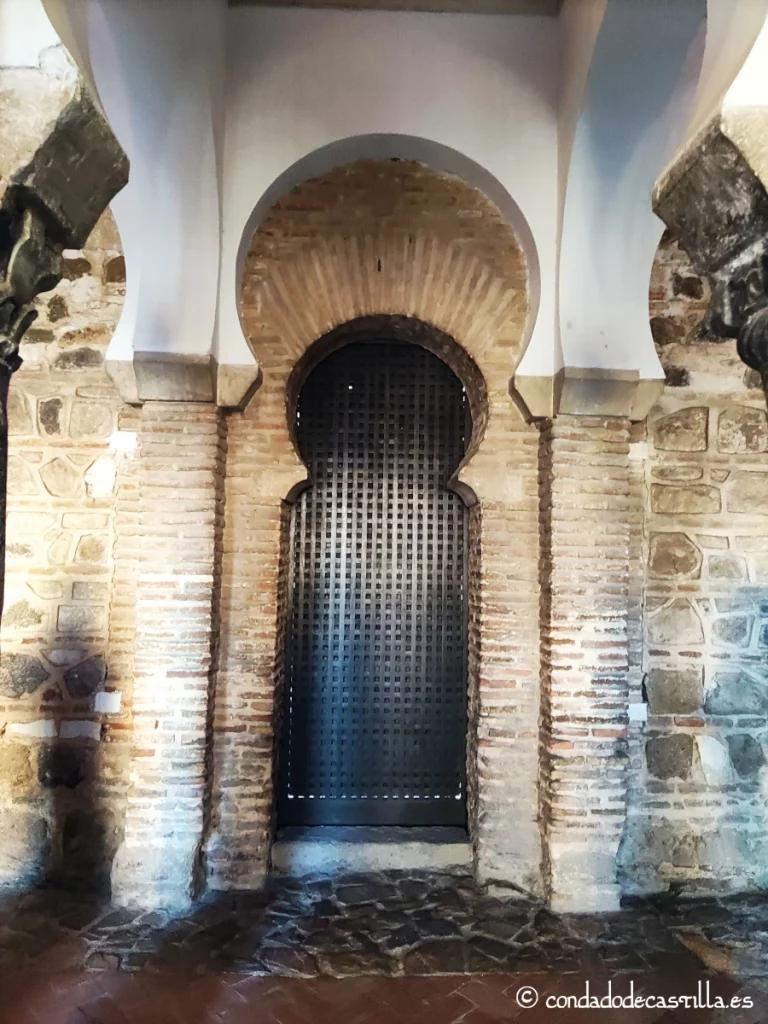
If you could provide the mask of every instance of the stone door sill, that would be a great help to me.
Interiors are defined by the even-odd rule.
[[[365,873],[392,870],[414,871],[421,870],[461,875],[471,874],[473,869],[472,849],[465,829],[448,827],[424,827],[315,826],[283,828],[278,834],[272,852],[272,868],[275,873],[297,877],[313,874]]]

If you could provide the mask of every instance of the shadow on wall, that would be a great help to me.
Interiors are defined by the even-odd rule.
[[[0,845],[0,882],[13,887],[30,886],[43,883],[107,893],[109,884],[109,870],[114,844],[109,838],[114,829],[111,816],[102,809],[94,781],[98,774],[99,748],[93,743],[75,739],[69,741],[56,738],[40,740],[22,735],[4,736],[0,746],[0,769],[5,800],[0,815],[2,838]]]

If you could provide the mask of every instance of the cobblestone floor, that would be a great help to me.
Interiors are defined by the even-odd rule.
[[[387,874],[336,880],[274,880],[265,893],[236,893],[209,897],[183,918],[113,908],[85,895],[48,890],[0,895],[0,1024],[267,1024],[485,1024],[510,1021],[543,1024],[636,1022],[640,1024],[768,1024],[768,900],[762,897],[637,901],[613,916],[559,917],[513,888],[489,890],[453,877]],[[582,996],[588,980],[594,992],[629,992],[629,986],[664,997],[690,995],[709,982],[712,994],[726,1001],[750,995],[750,1007],[671,1009],[548,1009],[545,996]],[[537,1003],[519,1004],[518,993],[535,989]]]
[[[560,918],[514,888],[483,888],[466,879],[444,876],[389,873],[330,880],[273,880],[265,892],[216,894],[201,902],[187,917],[175,918],[159,912],[143,913],[102,905],[92,897],[53,890],[37,890],[0,900],[0,971],[20,969],[53,952],[60,967],[130,971],[165,968],[192,974],[232,972],[243,975],[313,976],[482,974],[521,971],[579,974],[597,964],[616,975],[662,970],[671,956],[695,956],[709,968],[755,982],[768,978],[768,900],[758,897],[689,901],[637,901],[616,915]]]

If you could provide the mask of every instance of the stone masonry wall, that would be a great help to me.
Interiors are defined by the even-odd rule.
[[[120,782],[115,776],[124,753],[120,725],[128,707],[106,694],[109,615],[113,568],[115,481],[119,462],[130,458],[131,433],[117,434],[121,402],[104,368],[104,355],[122,305],[124,276],[118,238],[110,216],[106,216],[83,251],[67,255],[64,281],[39,302],[40,316],[21,347],[23,366],[13,378],[9,399],[10,456],[9,460],[6,598],[2,626],[0,675],[0,817],[4,835],[15,837],[0,850],[0,879],[44,871],[68,881],[103,880],[116,839]]]
[[[700,325],[708,300],[708,286],[694,275],[685,255],[666,239],[656,261],[651,289],[652,326],[669,383],[643,429],[633,435],[633,466],[640,467],[645,508],[642,561],[635,568],[644,575],[644,676],[649,720],[632,724],[629,822],[621,855],[625,889],[658,890],[672,886],[734,888],[764,885],[768,877],[768,819],[763,791],[768,753],[768,415],[757,375],[739,362],[734,342],[714,343],[702,338]]]
[[[129,701],[122,702],[107,674],[109,614],[113,571],[115,478],[130,457],[131,433],[117,434],[121,403],[104,367],[104,355],[122,307],[125,275],[120,243],[112,217],[106,213],[82,251],[65,253],[63,282],[38,300],[39,317],[22,346],[23,368],[13,377],[9,400],[10,439],[6,597],[1,636],[0,689],[0,882],[24,883],[44,876],[71,885],[104,885],[121,827]],[[0,176],[26,159],[72,86],[72,70],[59,51],[47,52],[41,69],[0,69],[0,125],[2,129]]]

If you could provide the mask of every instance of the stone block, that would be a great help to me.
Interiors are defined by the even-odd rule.
[[[7,526],[8,536],[28,535],[43,536],[56,522],[56,517],[48,513],[27,511],[21,512],[12,511],[8,513]]]
[[[103,439],[109,437],[113,429],[114,422],[112,407],[106,403],[83,401],[78,400],[73,403],[70,418],[69,432],[71,437],[76,440],[87,438],[92,439]]]
[[[649,640],[655,644],[687,645],[703,643],[704,635],[702,623],[695,609],[688,599],[681,598],[673,601],[668,605],[664,607],[648,620],[647,628]]]
[[[758,676],[742,672],[720,672],[715,675],[715,687],[708,693],[704,708],[706,714],[724,716],[744,714],[768,715],[768,678],[762,679]]]
[[[704,702],[703,679],[703,669],[695,668],[679,670],[672,670],[653,668],[648,675],[650,712],[657,715],[689,715],[700,711]]]
[[[741,580],[746,579],[747,573],[746,563],[744,559],[738,556],[732,555],[711,555],[708,561],[708,574],[710,578],[721,580]]]
[[[10,629],[29,629],[41,626],[45,620],[45,612],[35,607],[26,599],[21,599],[5,609],[2,617],[3,627]]]
[[[49,678],[50,674],[36,657],[24,654],[12,653],[3,653],[0,659],[0,693],[9,697],[20,697],[34,692],[44,682]]]
[[[7,486],[9,495],[14,496],[32,495],[38,493],[38,488],[31,471],[27,464],[17,456],[9,456]]]
[[[66,349],[58,354],[53,361],[53,368],[57,370],[74,371],[85,369],[102,367],[104,362],[103,352],[88,346],[83,346],[78,348]]]
[[[75,562],[82,564],[95,565],[104,565],[107,561],[107,536],[96,534],[87,534],[82,537],[77,546],[75,554]]]
[[[46,399],[40,400],[38,404],[38,422],[41,433],[45,436],[60,436],[62,432],[62,420],[63,402],[61,398],[54,397]]]
[[[660,735],[649,738],[646,744],[646,760],[649,773],[656,778],[664,780],[674,778],[686,779],[690,776],[693,760],[694,738],[686,734],[674,734],[670,735]]]
[[[699,759],[706,782],[710,786],[720,786],[730,784],[733,780],[733,771],[729,753],[726,745],[713,736],[698,734],[696,738]]]
[[[109,517],[107,513],[99,512],[65,512],[62,518],[62,524],[65,529],[88,530],[94,530],[106,528],[109,521]]]
[[[736,513],[757,513],[768,514],[768,473],[764,472],[735,471],[729,482],[727,502],[728,511]]]
[[[102,656],[94,656],[66,670],[64,674],[64,682],[71,696],[75,699],[80,699],[91,696],[106,679],[106,665]]]
[[[37,579],[33,578],[28,584],[29,590],[36,596],[44,600],[54,600],[63,596],[63,582],[53,579]]]
[[[128,845],[125,841],[118,847],[112,864],[111,881],[113,900],[122,906],[136,906],[146,909],[166,909],[184,912],[191,906],[198,852],[196,836],[180,836],[170,840],[132,845]]]
[[[651,503],[652,511],[659,514],[678,515],[710,515],[719,513],[721,509],[721,497],[719,488],[707,485],[672,486],[653,483],[651,487]]]
[[[666,416],[657,421],[654,428],[654,445],[659,450],[683,452],[706,451],[708,441],[708,407],[703,406],[684,409]]]
[[[768,451],[768,414],[763,410],[746,406],[734,406],[721,413],[718,423],[718,447],[721,452],[732,454],[754,454]]]
[[[34,796],[36,781],[30,756],[30,746],[24,743],[0,741],[0,786],[6,785],[11,789],[13,796],[25,795]]]
[[[104,622],[104,610],[98,606],[80,604],[76,605],[61,605],[58,612],[58,627],[62,632],[83,633],[102,630]]]
[[[72,534],[65,531],[58,534],[48,549],[48,560],[52,566],[63,565],[68,562],[71,554],[73,539]]]
[[[70,257],[62,259],[62,280],[73,281],[91,273],[92,269],[91,263],[85,257]]]
[[[10,388],[7,403],[7,422],[9,435],[16,436],[34,433],[32,417],[26,396],[15,387]]]
[[[757,775],[767,762],[761,745],[754,737],[748,734],[733,734],[726,737],[731,760],[738,775],[743,778],[749,778]]]
[[[744,648],[749,646],[754,619],[750,616],[735,615],[715,619],[712,623],[712,641],[717,646],[731,646]]]
[[[48,661],[53,665],[57,667],[70,667],[83,660],[86,656],[87,652],[84,648],[78,647],[67,647],[63,648],[54,648],[43,652]]]
[[[71,498],[78,496],[81,490],[81,475],[68,459],[61,457],[56,457],[40,469],[40,476],[46,489],[52,496]]]
[[[122,283],[126,282],[126,271],[125,260],[123,256],[117,256],[107,261],[104,265],[102,272],[102,279],[105,284]]]
[[[85,580],[80,581],[75,581],[72,585],[72,594],[73,600],[96,601],[107,601],[109,596],[109,585],[104,582]]]
[[[551,885],[550,904],[558,913],[598,913],[618,910],[619,898],[616,856],[618,852],[612,841],[585,842],[564,837],[550,842],[550,859]]]
[[[52,323],[56,323],[64,319],[70,314],[65,299],[60,295],[56,295],[48,302],[47,309],[48,320]]]
[[[683,342],[686,334],[684,325],[674,318],[665,316],[656,316],[651,318],[650,323],[651,330],[655,344],[662,347]]]
[[[688,466],[684,465],[676,466],[663,466],[653,466],[652,473],[653,478],[661,481],[688,482],[694,482],[702,479],[704,474],[703,468],[696,466]]]
[[[685,534],[680,532],[651,534],[650,542],[649,569],[652,574],[661,578],[697,578],[701,575],[702,553],[695,543]]]
[[[101,727],[100,723],[89,719],[84,719],[76,720],[69,719],[62,721],[59,734],[62,739],[86,739],[95,742],[99,742],[101,738]]]

